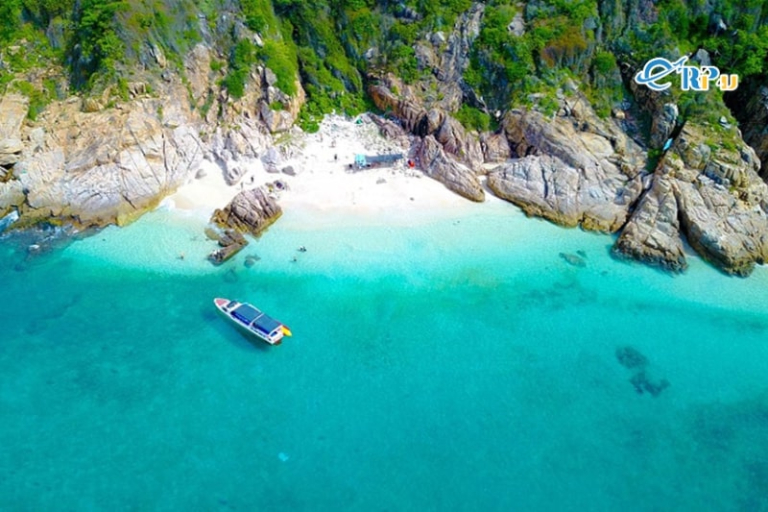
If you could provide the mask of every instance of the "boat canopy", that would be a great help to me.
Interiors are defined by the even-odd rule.
[[[258,317],[254,323],[254,327],[266,334],[270,334],[281,326],[282,324],[276,320],[270,317],[263,313],[260,317]]]
[[[261,315],[263,315],[263,313],[257,309],[247,304],[243,304],[237,308],[231,314],[236,318],[247,324],[251,323]]]

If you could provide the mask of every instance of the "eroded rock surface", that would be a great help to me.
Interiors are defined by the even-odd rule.
[[[660,172],[673,178],[672,186],[679,210],[680,228],[690,245],[703,257],[726,272],[744,276],[749,274],[757,263],[764,263],[768,258],[768,186],[758,176],[759,161],[754,151],[740,141],[734,150],[721,145],[712,149],[706,143],[709,132],[705,127],[687,125],[665,160]]]
[[[564,226],[573,227],[581,225],[587,229],[608,232],[614,232],[622,227],[627,219],[629,206],[639,192],[639,185],[633,186],[633,181],[622,175],[610,175],[602,168],[596,165],[589,168],[574,169],[555,157],[547,156],[528,156],[502,165],[488,174],[488,186],[494,194],[519,206],[529,215],[542,217]]]
[[[417,160],[420,166],[427,175],[444,184],[447,188],[468,199],[478,202],[484,201],[485,195],[483,188],[475,173],[465,166],[448,157],[442,147],[432,135],[424,138],[417,151]]]
[[[122,109],[112,109],[94,113],[81,112],[76,103],[67,103],[51,109],[43,120],[44,142],[36,151],[24,153],[14,172],[26,193],[26,202],[21,212],[27,222],[52,217],[68,219],[85,226],[126,222],[157,204],[163,196],[173,191],[196,171],[204,152],[195,129],[186,125],[172,127],[164,125],[157,114],[158,102],[154,100],[141,100],[128,104]],[[166,101],[162,103],[169,116],[185,116],[186,103]]]
[[[643,197],[628,223],[622,232],[614,247],[615,254],[632,258],[676,272],[684,271],[687,267],[683,248],[678,217],[679,212],[672,179],[657,177],[649,191]]]
[[[215,210],[211,222],[223,228],[230,228],[257,236],[278,219],[282,213],[282,210],[274,198],[261,188],[241,191],[225,208]]]

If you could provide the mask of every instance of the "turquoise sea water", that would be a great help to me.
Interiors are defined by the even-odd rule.
[[[513,207],[499,204],[465,212],[413,219],[414,225],[288,214],[244,253],[262,257],[252,269],[243,266],[243,256],[218,269],[202,261],[209,249],[197,219],[161,210],[124,229],[109,229],[58,251],[27,260],[13,239],[0,240],[0,278],[4,297],[0,320],[0,510],[768,510],[768,270],[759,268],[749,280],[727,278],[695,258],[687,275],[672,277],[636,264],[615,261],[608,255],[612,239],[523,218]],[[248,300],[289,325],[295,334],[277,348],[247,340],[213,312],[215,295]],[[628,345],[647,357],[646,379],[670,385],[656,396],[637,392],[630,380],[639,371],[620,365],[616,351]],[[584,253],[585,267],[570,266],[558,253]]]

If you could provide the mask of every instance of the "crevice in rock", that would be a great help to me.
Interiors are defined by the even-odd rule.
[[[761,163],[758,173],[764,181],[768,182],[768,132],[766,128],[768,124],[768,90],[765,86],[765,77],[745,77],[736,91],[724,93],[723,98],[725,104],[738,123],[738,127],[745,142],[754,149]]]

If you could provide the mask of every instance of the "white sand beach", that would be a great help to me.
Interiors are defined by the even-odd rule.
[[[462,208],[470,208],[479,206],[449,191],[442,184],[407,166],[408,148],[381,136],[376,125],[369,121],[359,124],[352,120],[337,116],[327,116],[317,134],[306,134],[298,130],[277,137],[276,146],[284,158],[279,167],[291,166],[296,170],[296,176],[266,172],[261,161],[254,160],[246,164],[247,170],[240,183],[233,186],[226,185],[221,168],[210,162],[204,162],[204,176],[194,179],[168,198],[175,207],[184,210],[194,210],[209,217],[215,208],[223,208],[241,190],[256,187],[279,179],[288,185],[288,190],[281,193],[278,203],[286,211],[313,214],[325,212],[346,213],[368,217],[368,221],[380,218],[389,222],[411,219],[416,215],[433,215]],[[394,166],[354,171],[348,168],[356,154],[376,155],[401,152],[405,157]],[[490,202],[500,201],[488,195]]]

